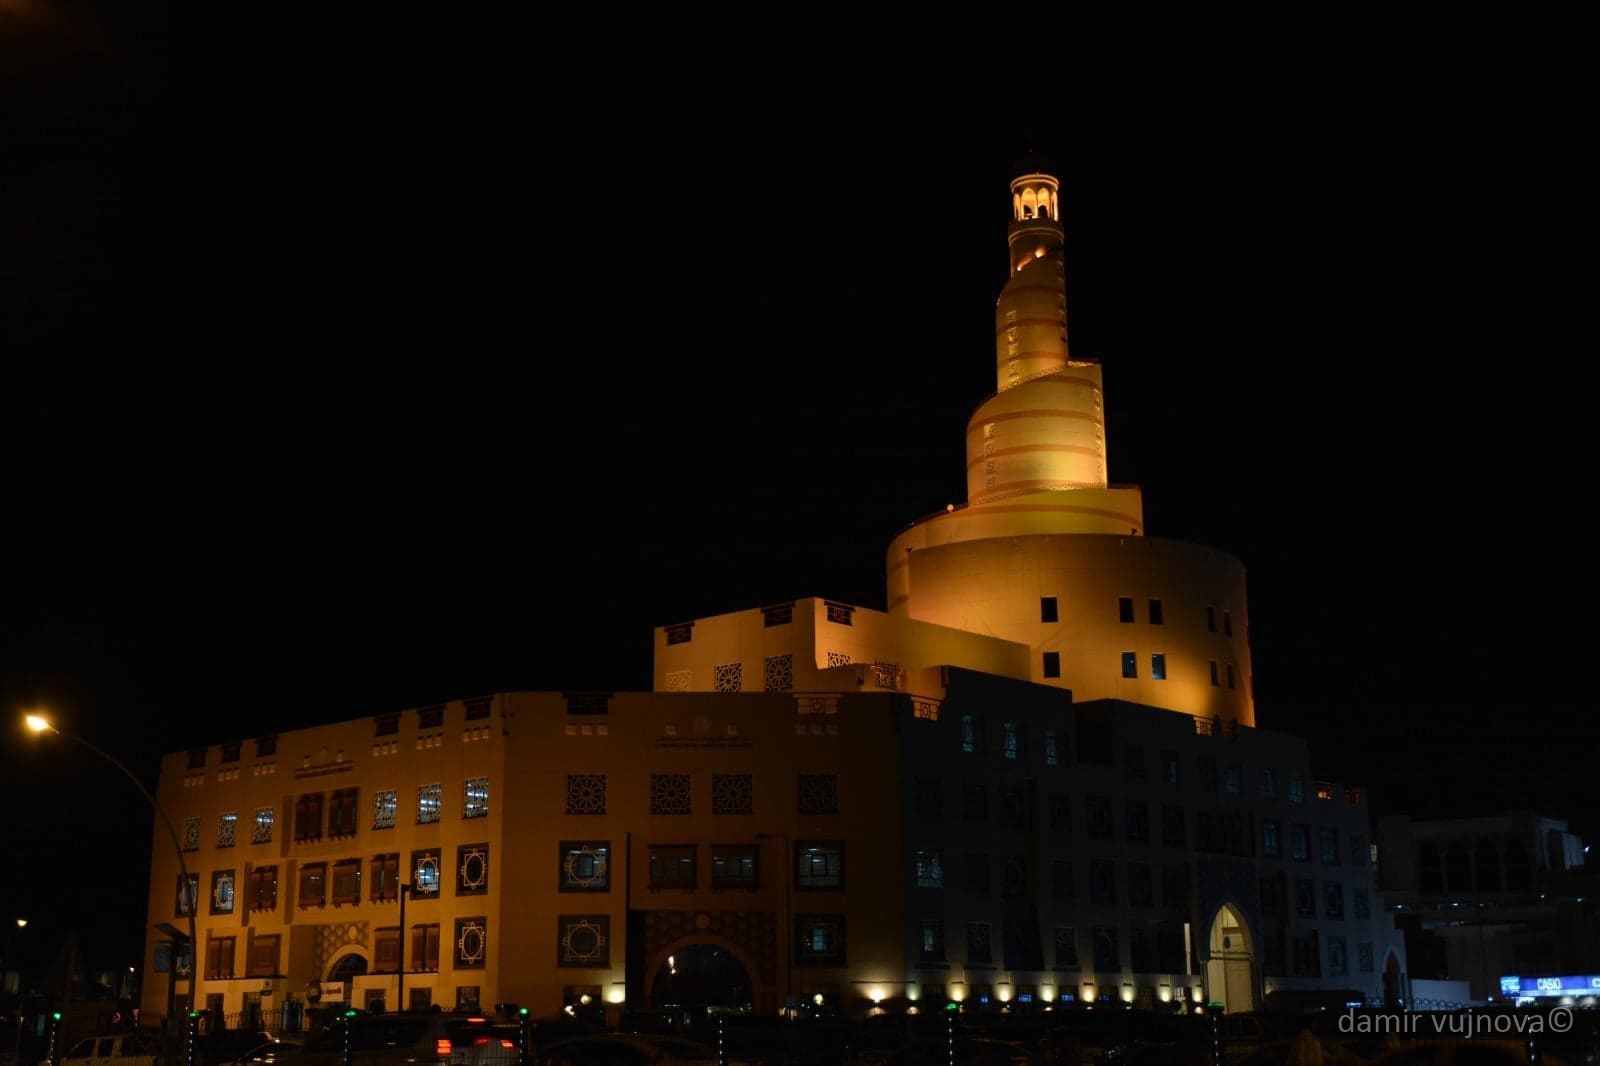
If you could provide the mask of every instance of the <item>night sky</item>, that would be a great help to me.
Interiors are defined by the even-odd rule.
[[[901,525],[964,498],[963,425],[994,385],[993,302],[1006,276],[1007,179],[1030,143],[1063,178],[1071,349],[1105,362],[1111,480],[1144,486],[1148,532],[1223,547],[1248,566],[1258,723],[1309,737],[1318,774],[1370,785],[1376,812],[1449,817],[1532,807],[1600,838],[1594,769],[1590,386],[1594,219],[1573,68],[1538,50],[1384,46],[1190,60],[1077,45],[1015,85],[965,70],[954,52],[879,64],[868,46],[733,60],[660,48],[647,32],[588,53],[581,39],[493,25],[190,25],[156,5],[54,5],[0,3],[0,475],[0,713],[40,705],[154,782],[157,753],[502,689],[648,689],[652,626],[809,594],[883,608],[883,552]],[[141,942],[150,816],[108,766],[17,732],[0,732],[0,787],[15,875],[0,882],[0,919],[33,918],[22,948],[42,963],[75,927],[93,966],[135,963]]]

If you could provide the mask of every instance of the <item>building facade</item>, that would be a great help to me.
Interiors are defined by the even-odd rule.
[[[1468,981],[1472,999],[1479,1004],[1500,995],[1502,978],[1516,976],[1543,977],[1600,972],[1600,879],[1586,869],[1587,848],[1563,821],[1524,811],[1482,818],[1422,820],[1401,815],[1378,818],[1379,873],[1384,899],[1407,936],[1418,975]]]
[[[1368,1000],[1401,994],[1405,954],[1389,916],[1375,901],[1363,790],[1315,780],[1304,741],[1254,727],[1243,566],[1210,548],[1144,536],[1139,489],[1107,484],[1100,366],[1067,357],[1058,181],[1031,172],[1013,181],[1012,271],[996,310],[997,387],[968,424],[969,502],[902,530],[888,552],[888,611],[805,598],[658,628],[652,693],[506,693],[172,754],[164,761],[158,799],[180,829],[191,879],[157,839],[152,869],[146,1010],[164,1010],[173,923],[194,907],[201,939],[194,981],[180,981],[181,1002],[235,1014],[325,999],[372,1009],[519,1003],[541,1014],[582,1004],[655,1005],[721,997],[766,1013],[802,1004],[850,1013],[958,1001],[974,1009],[1105,1001],[1175,1009],[1203,1002],[1247,1010],[1275,992],[1347,991]]]

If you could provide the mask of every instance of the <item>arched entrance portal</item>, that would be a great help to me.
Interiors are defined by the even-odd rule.
[[[744,965],[726,948],[703,942],[685,946],[670,954],[656,971],[651,987],[651,1002],[655,1007],[676,1006],[698,1014],[709,1008],[750,1009],[753,997],[752,981]]]
[[[368,962],[366,958],[354,952],[350,952],[338,958],[329,971],[327,979],[329,983],[341,981],[344,985],[344,1002],[353,1003],[353,978],[368,974]]]
[[[1254,957],[1248,927],[1240,913],[1230,904],[1225,904],[1218,910],[1211,927],[1209,941],[1209,958],[1206,965],[1207,1002],[1220,1003],[1227,1012],[1249,1011],[1254,1008]]]

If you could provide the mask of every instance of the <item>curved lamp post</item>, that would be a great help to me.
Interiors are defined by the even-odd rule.
[[[62,732],[40,713],[29,713],[24,717],[28,729],[36,734],[48,733],[71,740],[113,765],[131,782],[150,805],[167,831],[177,855],[182,883],[180,898],[186,895],[190,880],[181,843],[168,816],[142,782],[122,763],[103,749],[78,736]],[[198,906],[199,886],[196,880],[194,893],[186,899],[186,911],[190,952],[189,984],[191,997],[190,1010],[197,1009],[198,968],[200,964],[195,915]],[[168,978],[170,990],[175,988],[181,951],[175,951],[171,960]]]

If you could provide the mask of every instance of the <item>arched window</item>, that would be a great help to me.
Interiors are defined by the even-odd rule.
[[[1441,894],[1444,890],[1442,862],[1436,846],[1431,842],[1423,842],[1417,847],[1418,891],[1425,894]]]
[[[1524,844],[1520,839],[1514,838],[1506,843],[1504,850],[1505,885],[1507,889],[1526,889],[1531,887],[1532,874],[1530,860]]]
[[[1478,891],[1493,891],[1501,889],[1501,874],[1498,854],[1493,841],[1485,838],[1478,841],[1476,846],[1475,863],[1476,887]]]
[[[1023,218],[1030,218],[1034,216],[1037,203],[1037,199],[1035,191],[1032,188],[1024,190],[1022,195],[1023,209]]]
[[[1472,888],[1471,879],[1471,865],[1466,845],[1458,840],[1450,843],[1447,849],[1445,863],[1446,887],[1449,892],[1470,892]]]

